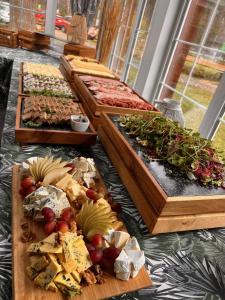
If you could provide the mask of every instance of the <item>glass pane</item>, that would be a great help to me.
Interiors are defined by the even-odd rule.
[[[174,92],[169,89],[165,87],[163,92],[168,95],[169,95],[169,98],[180,101],[182,103],[181,105],[185,120],[185,127],[193,129],[194,131],[198,131],[199,129],[199,127],[203,119],[205,112],[205,111],[200,108],[190,101],[188,99],[184,98],[176,92]]]
[[[199,127],[203,119],[205,113],[206,112],[195,105],[195,104],[191,102],[186,99],[183,99],[182,104],[182,109],[184,114],[185,120],[185,127],[193,129],[194,131],[198,131],[199,129]]]
[[[98,35],[99,30],[100,16],[101,15],[99,10],[101,5],[101,0],[97,1],[82,1],[58,0],[57,10],[57,14],[55,20],[55,36],[60,40],[72,42],[87,45],[85,46],[96,47]],[[55,43],[61,45],[63,42],[59,41]]]
[[[149,29],[150,24],[156,0],[148,0],[146,4],[146,5],[143,17],[142,18],[141,25],[140,29],[144,31],[148,31]]]
[[[184,29],[183,29],[179,38],[180,39],[194,43],[195,43],[199,44],[201,41],[206,29],[206,25],[209,21],[215,7],[216,3],[216,1],[206,0],[199,0],[195,1],[192,1],[186,20]]]
[[[139,65],[144,51],[145,46],[148,33],[148,31],[142,31],[138,33],[138,35],[136,43],[135,48],[132,59],[132,63],[135,64]]]
[[[199,103],[204,105],[207,108],[212,99],[223,73],[225,70],[225,65],[215,62],[218,56],[214,52],[210,51],[202,50],[200,57],[197,59],[190,78],[186,90],[184,94],[195,100]],[[188,58],[194,60],[196,57],[190,57]],[[223,56],[225,60],[225,53]]]
[[[205,45],[212,48],[224,50],[225,52],[225,41],[224,36],[225,16],[225,1],[220,1],[220,3],[217,9],[215,18],[209,32]]]
[[[225,157],[225,123],[223,123],[221,122],[215,135],[213,139],[213,143],[218,150],[221,151],[221,155],[224,159]]]
[[[10,19],[10,12],[9,3],[0,1],[0,26],[4,26],[4,27],[9,25]]]
[[[194,64],[194,60],[197,50],[197,48],[188,46],[182,43],[178,43],[174,56],[172,60],[170,69],[165,80],[166,84],[167,84],[182,93],[184,92],[185,85],[187,84],[188,78],[189,75]],[[161,95],[161,99],[170,97],[170,90],[164,90],[163,94]]]
[[[133,87],[134,83],[135,83],[138,72],[138,69],[133,66],[130,66],[127,79],[127,84],[132,87]]]
[[[124,62],[127,52],[132,32],[136,18],[137,8],[139,0],[127,0],[125,3],[122,16],[121,19],[121,24],[118,35],[116,45],[116,47],[114,51],[114,55],[113,60],[112,69],[119,77],[122,73],[122,71],[124,66]]]
[[[55,20],[55,36],[60,39],[65,40],[67,40],[67,33],[71,24],[72,14],[71,7],[69,1],[64,1],[60,0],[59,2],[58,0],[57,13]],[[59,40],[56,44],[61,44]]]

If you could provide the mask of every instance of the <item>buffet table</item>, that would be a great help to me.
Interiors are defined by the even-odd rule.
[[[19,65],[23,61],[31,61],[58,65],[59,59],[55,54],[49,55],[31,52],[19,49],[11,49],[0,47],[0,55],[14,61],[4,129],[2,138],[0,155],[1,159],[0,204],[0,218],[1,222],[0,229],[0,299],[11,299],[12,291],[12,286],[11,282],[12,274],[11,243],[11,189],[12,167],[14,163],[19,163],[32,156],[39,156],[52,155],[64,158],[72,158],[79,156],[93,157],[98,168],[113,199],[122,205],[122,211],[121,216],[130,234],[136,236],[146,256],[146,267],[150,272],[153,283],[153,287],[115,298],[118,299],[195,299],[225,299],[225,229],[202,230],[168,234],[150,235],[148,230],[120,179],[116,170],[113,166],[99,141],[94,146],[88,147],[49,145],[40,145],[20,146],[14,142],[14,132],[15,128]]]

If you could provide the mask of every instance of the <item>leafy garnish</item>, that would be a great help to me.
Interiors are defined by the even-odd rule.
[[[224,187],[225,179],[225,165],[212,145],[211,141],[208,140],[201,137],[199,133],[194,132],[190,129],[180,127],[178,123],[155,114],[146,113],[143,115],[129,115],[120,117],[120,124],[130,135],[136,138],[136,142],[142,146],[145,147],[149,156],[154,152],[154,156],[176,167],[181,171],[186,173],[189,178],[195,178],[204,185],[211,185],[220,187]]]

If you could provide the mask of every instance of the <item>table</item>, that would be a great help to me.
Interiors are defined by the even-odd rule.
[[[225,299],[225,228],[218,229],[194,231],[179,233],[163,234],[155,236],[150,235],[142,219],[134,205],[125,188],[122,184],[116,170],[111,163],[99,141],[95,145],[88,149],[78,147],[42,145],[20,146],[14,142],[14,130],[17,98],[19,63],[25,61],[59,64],[58,56],[53,53],[45,54],[31,52],[20,49],[12,49],[0,47],[0,56],[14,60],[10,90],[0,153],[0,236],[0,299],[6,300],[11,299],[11,281],[12,271],[11,248],[11,191],[12,165],[23,161],[31,156],[51,154],[65,158],[72,158],[77,155],[89,156],[93,157],[110,193],[114,200],[122,205],[123,211],[121,216],[125,223],[130,234],[136,236],[146,256],[146,267],[150,271],[154,286],[151,288],[114,298],[112,299],[130,299],[157,300],[172,299],[176,300],[193,299],[207,299],[214,300]]]

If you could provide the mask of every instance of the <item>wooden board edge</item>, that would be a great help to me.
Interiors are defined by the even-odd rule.
[[[168,197],[164,190],[162,188],[159,184],[155,178],[150,172],[147,168],[144,163],[139,157],[135,151],[129,144],[114,124],[110,119],[106,113],[102,113],[100,119],[101,117],[102,128],[103,126],[106,131],[110,131],[110,136],[108,133],[109,138],[113,139],[112,138],[112,129],[114,133],[117,137],[119,138],[126,147],[128,150],[132,155],[136,161],[137,161],[144,173],[150,180],[159,193],[165,204]]]
[[[142,192],[137,185],[136,182],[130,174],[128,170],[124,164],[123,161],[116,150],[113,144],[109,141],[106,142],[106,134],[102,126],[99,126],[98,131],[98,135],[102,144],[106,151],[110,159],[114,165],[123,183],[126,187],[134,203],[137,208],[150,232],[152,232],[153,229],[156,223],[158,217],[148,201],[146,201],[145,197]],[[110,148],[114,151],[109,151],[109,147]],[[145,205],[144,210],[143,209],[143,204]]]

